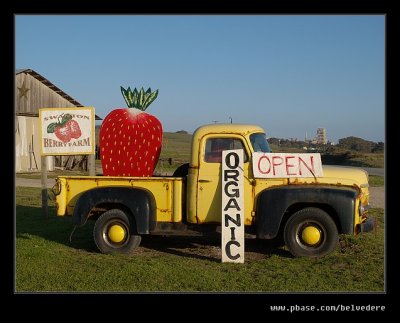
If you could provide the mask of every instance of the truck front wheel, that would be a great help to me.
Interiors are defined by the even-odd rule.
[[[291,216],[287,222],[284,231],[284,237],[285,243],[291,253],[296,257],[308,256],[313,257],[320,257],[325,255],[332,251],[337,246],[338,240],[338,233],[336,225],[332,218],[324,211],[318,208],[310,207],[298,211]]]
[[[133,218],[128,216],[126,213],[119,209],[111,209],[111,210],[104,212],[97,220],[94,227],[94,240],[96,245],[101,252],[107,254],[115,253],[122,254],[131,254],[135,248],[139,246],[141,240],[141,236],[136,234],[136,225]]]

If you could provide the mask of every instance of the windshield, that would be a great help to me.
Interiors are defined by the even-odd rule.
[[[250,140],[253,147],[254,152],[262,152],[266,153],[271,152],[271,150],[267,141],[266,136],[264,133],[257,133],[250,135]]]

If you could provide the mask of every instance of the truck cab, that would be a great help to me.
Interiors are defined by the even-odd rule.
[[[271,152],[264,130],[259,126],[248,124],[213,124],[200,127],[193,133],[190,163],[177,172],[175,177],[139,177],[81,176],[59,177],[53,190],[56,196],[57,216],[73,216],[76,224],[81,226],[88,219],[95,219],[94,236],[96,244],[103,253],[132,253],[139,244],[141,235],[146,234],[179,234],[179,232],[206,232],[211,228],[217,230],[221,224],[222,188],[221,176],[222,172],[221,156],[223,150],[242,149],[244,154],[243,172],[244,176],[244,223],[246,232],[259,239],[273,239],[281,236],[290,252],[295,256],[324,256],[337,246],[339,233],[355,235],[363,231],[370,231],[374,225],[374,220],[368,218],[369,199],[368,184],[368,174],[363,170],[330,166],[323,166],[324,177],[268,178],[254,178],[252,162],[253,153],[260,152],[267,153]]]
[[[258,151],[267,152],[271,152],[263,129],[257,126],[251,125],[223,124],[216,124],[201,127],[194,131],[191,152],[191,161],[187,181],[188,188],[187,195],[187,221],[191,223],[221,223],[221,158],[223,150],[238,149],[243,149],[244,153],[244,188],[245,196],[244,200],[245,206],[245,225],[249,226],[254,224],[255,211],[255,202],[256,182],[253,177],[251,162],[251,157],[254,150],[253,143]]]

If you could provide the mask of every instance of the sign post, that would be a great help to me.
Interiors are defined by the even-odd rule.
[[[95,154],[95,115],[93,107],[68,107],[64,108],[47,108],[39,109],[40,138],[41,146],[41,168],[42,200],[42,213],[46,218],[48,215],[47,175],[47,156],[60,155],[89,155],[88,162],[90,164],[90,156]],[[95,163],[91,163],[89,172],[93,173]]]
[[[41,156],[41,180],[42,200],[42,213],[45,218],[49,217],[48,216],[48,201],[47,182],[47,156]]]
[[[222,152],[222,215],[221,223],[222,247],[222,262],[244,263],[244,201],[243,178],[243,149],[238,150],[226,150]]]
[[[95,156],[95,155],[96,154],[92,154],[88,155],[88,164],[89,176],[95,176],[96,174]]]

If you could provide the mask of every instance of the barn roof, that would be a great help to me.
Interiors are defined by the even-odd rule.
[[[32,76],[38,80],[68,101],[72,104],[77,107],[84,107],[81,103],[74,99],[55,85],[47,79],[35,71],[31,69],[16,69],[16,75],[19,74],[24,73],[32,75]],[[99,116],[95,115],[95,120],[103,120]]]

